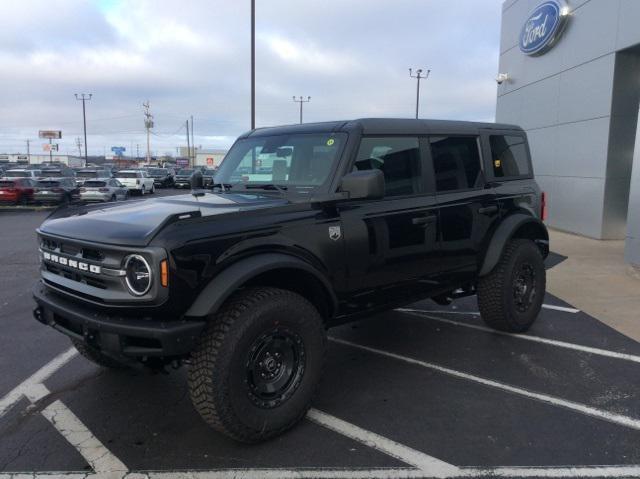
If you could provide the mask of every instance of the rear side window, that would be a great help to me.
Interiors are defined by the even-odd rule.
[[[477,188],[482,186],[482,177],[479,149],[476,137],[453,137],[439,136],[429,138],[434,168],[436,187],[436,191],[441,192]]]
[[[492,157],[493,173],[495,178],[503,178],[529,176],[531,172],[525,138],[521,136],[511,135],[492,135],[490,138],[490,145]]]
[[[379,169],[383,172],[385,180],[385,196],[397,196],[418,194],[422,192],[422,180],[420,151],[418,138],[407,138],[385,137],[383,138],[363,138],[358,153],[354,167],[354,171],[374,169]]]

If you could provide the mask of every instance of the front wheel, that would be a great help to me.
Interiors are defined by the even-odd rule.
[[[251,443],[262,441],[282,433],[298,422],[307,412],[321,376],[326,346],[326,334],[322,318],[314,306],[298,294],[282,289],[259,287],[240,291],[225,304],[208,326],[193,353],[188,376],[191,401],[201,416],[214,429],[240,442]]]
[[[155,192],[155,187],[156,186],[152,185],[150,190],[149,192],[150,194],[154,194]]]
[[[143,196],[145,195],[146,191],[146,189],[144,185],[143,184],[140,191],[140,195]]]
[[[542,256],[534,241],[522,239],[517,239],[508,242],[496,267],[486,276],[479,279],[477,291],[478,302],[481,315],[486,324],[495,329],[503,331],[519,333],[528,330],[539,314],[545,294],[546,282],[546,273]]]

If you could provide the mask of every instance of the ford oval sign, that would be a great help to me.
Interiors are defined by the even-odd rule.
[[[527,19],[521,32],[519,45],[522,52],[529,55],[538,55],[543,53],[553,46],[561,35],[566,23],[568,17],[569,9],[566,3],[562,0],[550,0],[543,3],[533,10]]]

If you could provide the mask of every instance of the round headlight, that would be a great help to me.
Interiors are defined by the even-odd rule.
[[[125,276],[126,283],[131,293],[138,296],[142,296],[148,292],[152,283],[152,274],[151,269],[147,261],[142,256],[134,254],[135,255],[129,255],[126,259],[124,267],[126,273]]]

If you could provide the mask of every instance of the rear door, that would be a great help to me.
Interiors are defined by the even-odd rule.
[[[448,279],[459,282],[469,278],[477,272],[485,238],[492,227],[499,217],[499,208],[495,193],[486,183],[483,168],[480,139],[479,135],[451,135],[444,134],[429,136],[429,149],[434,175],[436,195],[439,208],[441,254],[439,260],[439,266]]]
[[[348,270],[349,306],[358,309],[375,307],[415,296],[423,295],[434,287],[431,277],[435,272],[434,267],[437,250],[438,223],[435,196],[429,181],[425,176],[426,161],[419,136],[377,136],[362,138],[357,155],[350,171],[373,169],[381,169],[385,178],[385,197],[378,200],[355,200],[340,204],[340,213],[343,226]]]

